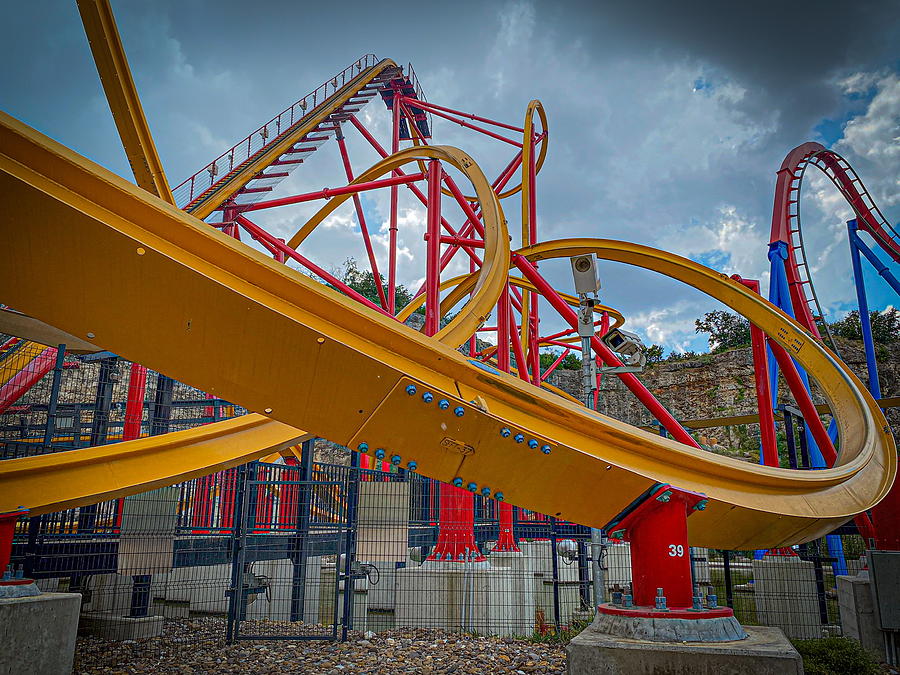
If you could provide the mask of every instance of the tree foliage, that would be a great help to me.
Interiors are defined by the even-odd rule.
[[[873,340],[879,343],[887,344],[900,340],[900,311],[892,307],[883,312],[871,311],[870,318]],[[842,319],[830,325],[832,333],[837,336],[853,340],[862,340],[862,329],[858,310],[853,310]]]
[[[708,342],[711,353],[719,353],[727,350],[750,345],[751,341],[750,334],[750,324],[748,320],[730,312],[719,310],[704,314],[704,318],[695,320],[695,332],[700,333],[705,333],[709,335]]]
[[[575,355],[572,351],[569,351],[558,367],[558,369],[569,370],[580,370],[582,366],[582,362],[580,358]],[[559,357],[559,352],[545,351],[540,353],[540,365],[543,371],[550,367]]]
[[[645,348],[644,352],[646,357],[647,363],[652,364],[661,362],[664,358],[664,349],[661,345],[653,344]]]
[[[343,269],[340,273],[339,278],[350,287],[374,303],[380,305],[380,299],[374,275],[371,271],[364,271],[359,269],[357,262],[354,258],[348,258],[343,265]],[[399,309],[408,304],[412,299],[413,295],[405,286],[398,284],[395,289],[395,306]],[[379,274],[382,287],[387,292],[384,276]],[[420,308],[419,313],[424,313],[424,310]]]

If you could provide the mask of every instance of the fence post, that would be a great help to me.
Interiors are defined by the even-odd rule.
[[[354,576],[352,572],[352,564],[355,559],[356,551],[356,534],[360,471],[360,453],[352,452],[351,457],[351,465],[348,473],[347,508],[347,518],[345,535],[344,582],[344,596],[341,640],[346,641],[348,628],[352,628],[352,614],[354,582]],[[340,562],[339,556],[336,566],[336,577],[340,578],[337,568]]]
[[[243,587],[244,548],[245,544],[247,501],[250,491],[246,488],[251,464],[242,465],[238,467],[236,476],[231,547],[231,574],[226,631],[226,642],[232,644],[237,637],[239,630],[238,624],[244,602]]]
[[[308,551],[308,541],[312,492],[310,483],[312,474],[313,440],[303,442],[298,474],[300,483],[298,493],[298,498],[296,518],[296,529],[294,541],[291,547],[293,564],[290,618],[291,622],[303,620],[304,613]]]

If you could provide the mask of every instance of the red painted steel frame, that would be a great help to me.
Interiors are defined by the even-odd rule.
[[[439,160],[433,159],[428,162],[428,203],[427,218],[426,275],[425,332],[429,335],[433,335],[437,333],[440,327],[439,277],[440,247],[441,189],[441,178],[442,170]]]
[[[302,203],[319,199],[327,199],[331,197],[346,194],[357,194],[364,191],[386,187],[396,188],[396,186],[421,180],[426,177],[421,173],[415,173],[335,188],[325,188],[319,191],[282,198],[258,202],[244,206],[240,205],[235,208],[241,212],[246,212]]]
[[[352,198],[367,254],[374,282],[376,286],[381,306],[386,309],[388,305],[387,299],[376,259],[360,198],[358,194],[354,194]],[[343,134],[339,126],[337,141],[343,164],[348,182],[352,182],[354,177]]]
[[[763,465],[779,467],[779,461],[769,376],[765,333],[755,325],[751,323],[750,329],[758,412],[759,414]],[[760,282],[756,280],[744,279],[737,275],[731,277],[754,292],[760,295]]]
[[[611,537],[623,538],[631,543],[632,591],[634,605],[641,607],[654,607],[658,588],[662,588],[668,606],[674,609],[688,608],[692,606],[693,587],[691,573],[690,551],[687,534],[687,518],[706,497],[700,494],[664,485],[649,496],[619,522],[611,527]]]
[[[636,376],[630,373],[617,374],[625,385],[663,426],[675,440],[699,449],[699,445],[678,422],[656,399]],[[538,291],[571,327],[577,328],[578,322],[577,315],[540,274],[527,259],[519,255],[513,255],[513,262],[526,278],[536,287]],[[594,351],[608,366],[623,366],[622,362],[614,354],[598,337],[594,336],[590,339]]]
[[[438,110],[452,114],[462,116],[477,121],[504,128],[522,134],[524,133],[524,128],[518,127],[494,120],[446,107],[404,96],[402,100],[404,104],[408,104],[417,107],[430,110]]]
[[[805,422],[821,452],[827,466],[833,466],[837,458],[837,453],[822,423],[818,413],[793,361],[783,347],[772,340],[766,340],[801,411]]]

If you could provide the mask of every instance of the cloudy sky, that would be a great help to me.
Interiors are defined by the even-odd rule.
[[[727,272],[768,280],[766,256],[776,170],[789,149],[811,139],[840,151],[858,171],[890,223],[900,218],[900,7],[891,1],[722,3],[718,2],[547,2],[361,3],[235,2],[219,0],[113,0],[120,31],[170,183],[176,185],[254,129],[367,51],[413,65],[430,101],[520,125],[528,101],[540,98],[550,117],[550,153],[539,179],[538,216],[541,238],[588,236],[626,239],[671,250]],[[74,0],[37,0],[20,4],[5,0],[0,108],[124,176],[131,176],[93,65]],[[693,320],[718,305],[698,293],[655,275],[607,263],[603,265],[603,300],[624,310],[632,329],[670,349],[705,348],[705,338],[694,335]],[[851,214],[829,182],[814,174],[806,183],[802,204],[804,231],[819,296],[834,319],[854,304],[844,222]],[[350,256],[365,258],[351,209],[346,208],[308,241],[306,254],[331,269]],[[434,141],[464,148],[492,178],[509,160],[511,147],[437,120]],[[423,275],[423,211],[404,197],[401,215],[400,282],[416,287]],[[340,184],[343,178],[334,143],[322,148],[281,186],[283,195]],[[313,211],[308,207],[273,210],[255,218],[280,236],[289,236]],[[386,261],[387,197],[376,193],[364,202],[372,229],[384,228],[376,246]],[[376,99],[361,117],[386,145],[389,122],[384,106]],[[349,153],[357,172],[375,162],[378,157],[348,128]],[[897,301],[875,276],[869,275],[872,304],[880,309]],[[569,290],[569,272],[561,264],[544,268],[559,289]],[[512,231],[518,231],[519,202],[504,202]]]

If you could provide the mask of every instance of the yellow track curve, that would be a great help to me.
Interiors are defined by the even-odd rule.
[[[9,207],[3,212],[0,281],[6,302],[34,316],[208,392],[354,448],[363,443],[417,462],[422,473],[447,482],[457,476],[503,494],[512,503],[587,525],[602,526],[657,481],[708,494],[710,506],[689,519],[692,545],[737,549],[781,546],[818,537],[885,496],[896,473],[896,451],[882,414],[856,378],[836,358],[781,312],[728,277],[681,257],[630,243],[588,239],[541,243],[519,252],[533,261],[585,252],[658,271],[709,293],[762,327],[817,379],[839,423],[843,444],[838,465],[828,470],[801,472],[751,465],[696,450],[595,413],[501,373],[473,365],[457,351],[352,301],[217,231],[5,115],[0,116],[0,191]],[[550,446],[550,455],[535,451],[500,434],[507,427]],[[109,469],[79,475],[85,493],[107,497],[100,487]],[[6,493],[27,460],[10,460],[0,480],[0,494]],[[43,477],[47,491],[73,478],[62,468]],[[508,274],[499,264],[481,283],[492,287],[494,274]],[[288,445],[305,432],[282,430]],[[495,236],[506,242],[505,223],[500,219]],[[419,394],[433,391],[435,403],[425,404]],[[115,456],[128,443],[101,449]],[[144,313],[126,312],[140,298]],[[121,482],[144,480],[136,472]],[[446,398],[446,410],[434,404]]]

